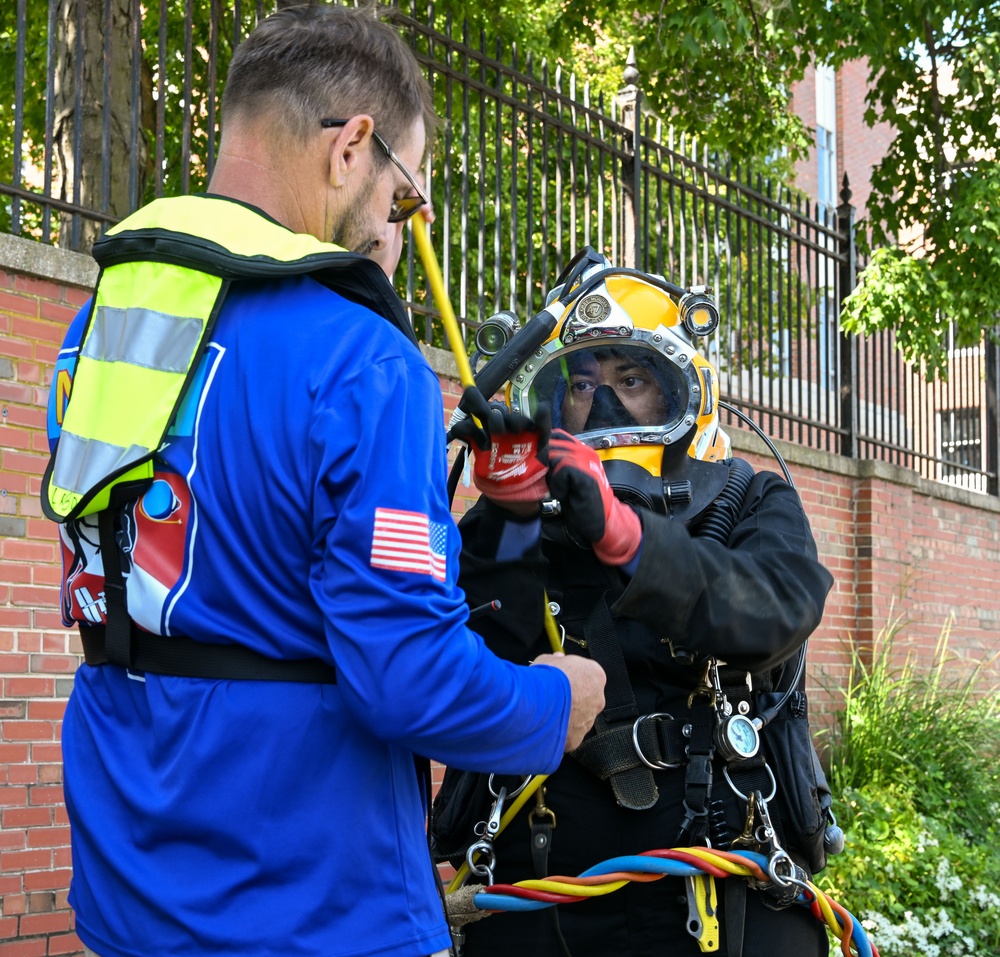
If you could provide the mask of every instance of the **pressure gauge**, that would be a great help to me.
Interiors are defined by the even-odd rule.
[[[738,713],[722,719],[716,729],[715,742],[718,751],[725,761],[750,759],[757,754],[760,746],[760,740],[757,728],[749,718]]]

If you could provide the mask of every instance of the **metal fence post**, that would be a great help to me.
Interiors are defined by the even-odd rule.
[[[840,329],[839,333],[840,373],[840,454],[849,458],[857,457],[858,408],[857,383],[857,356],[854,337]],[[837,219],[839,234],[839,262],[837,292],[838,319],[842,312],[844,302],[856,285],[855,207],[849,202],[852,196],[846,171],[840,195],[841,202],[837,209]]]
[[[639,73],[634,48],[630,47],[623,75],[624,86],[618,91],[616,98],[621,124],[631,131],[631,161],[625,159],[622,178],[622,198],[623,266],[641,269],[640,257],[642,248],[640,204],[641,186],[641,155],[640,146],[641,134]]]
[[[1000,349],[987,332],[985,336],[985,418],[984,453],[983,464],[985,468],[987,480],[987,492],[994,496],[1000,495]]]

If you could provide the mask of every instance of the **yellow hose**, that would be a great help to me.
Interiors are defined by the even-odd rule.
[[[417,213],[412,219],[412,232],[435,302],[439,309],[449,343],[457,365],[461,384],[465,387],[474,386],[475,382],[462,336],[445,287],[442,274],[428,234],[427,225],[422,213],[419,209]]]

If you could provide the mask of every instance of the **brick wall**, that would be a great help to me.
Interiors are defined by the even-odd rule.
[[[0,236],[0,574],[0,952],[0,957],[31,957],[80,952],[66,901],[70,874],[69,835],[61,789],[60,724],[80,651],[78,639],[61,627],[57,607],[59,570],[54,528],[39,515],[38,490],[46,458],[45,405],[51,371],[65,327],[95,280],[90,260],[14,237]],[[894,607],[909,617],[908,645],[929,659],[945,621],[953,616],[952,650],[981,659],[995,650],[1000,622],[1000,501],[925,481],[910,471],[876,462],[856,462],[779,442],[810,515],[821,556],[836,578],[822,625],[810,643],[810,680],[817,709],[836,704],[837,687],[846,672],[845,639],[870,642]],[[426,353],[440,376],[449,412],[461,394],[450,355],[429,348]],[[744,433],[734,433],[734,446],[757,467],[776,468],[760,440]],[[455,512],[464,512],[473,498],[460,487]]]
[[[5,237],[0,238],[0,492],[0,914],[0,956],[25,957],[78,952],[79,947],[66,901],[70,874],[69,828],[62,797],[61,722],[80,652],[78,640],[62,627],[58,610],[59,557],[51,523],[42,518],[38,498],[41,474],[47,459],[45,404],[51,372],[67,323],[87,297],[92,270],[70,254]]]

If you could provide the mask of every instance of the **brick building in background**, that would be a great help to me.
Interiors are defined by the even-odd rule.
[[[791,108],[815,134],[809,156],[795,165],[795,185],[818,203],[834,212],[839,204],[844,175],[848,177],[856,219],[859,223],[867,217],[867,202],[871,191],[870,172],[885,155],[893,139],[893,131],[888,123],[879,123],[873,128],[864,123],[868,85],[868,66],[866,61],[858,60],[846,64],[836,71],[826,66],[810,66],[801,82],[794,86]]]

